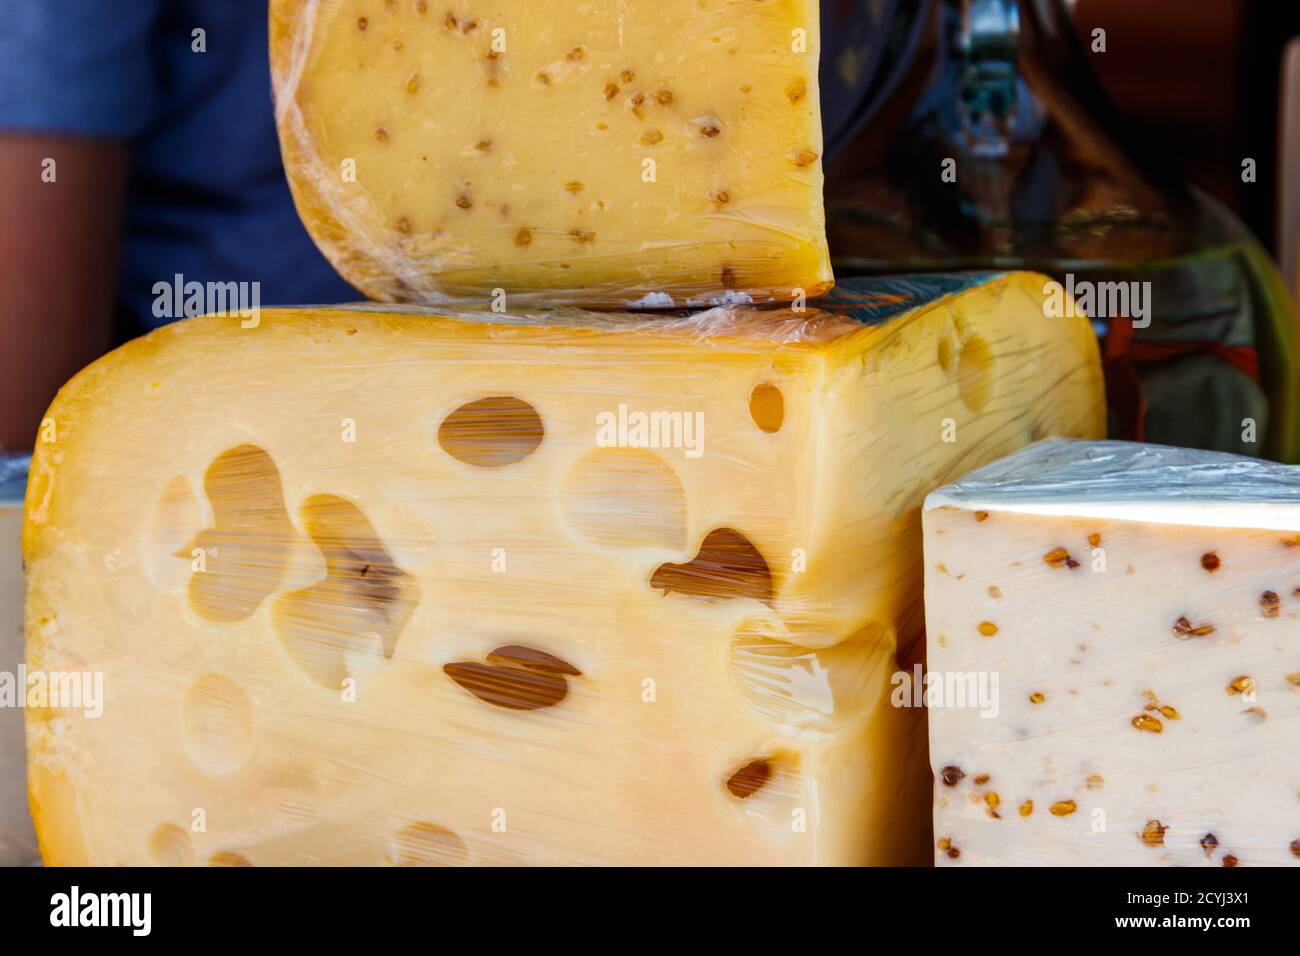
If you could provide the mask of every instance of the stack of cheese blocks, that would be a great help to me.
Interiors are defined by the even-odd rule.
[[[816,2],[663,0],[583,7],[553,0],[435,5],[425,0],[271,0],[272,62],[285,163],[303,221],[338,270],[380,305],[267,311],[184,321],[126,345],[81,373],[57,396],[33,460],[26,501],[27,667],[38,672],[103,675],[101,715],[50,705],[26,709],[31,803],[47,864],[920,864],[935,855],[925,709],[912,705],[912,668],[926,656],[923,617],[922,505],[933,489],[1045,437],[1100,439],[1105,415],[1096,342],[1085,318],[1048,318],[1044,277],[1029,274],[923,277],[833,286],[822,225]],[[1043,854],[1084,837],[1040,824],[1084,770],[1145,795],[1134,750],[1095,765],[1058,745],[1021,759],[1022,737],[1080,726],[1067,708],[1095,706],[1055,655],[1042,687],[1051,705],[983,739],[984,724],[931,718],[942,758],[940,859],[995,860],[1010,830]],[[1034,625],[1040,611],[1075,644],[1102,645],[1063,601],[1082,573],[1071,566],[1022,589],[996,569],[998,539],[1021,525],[964,514],[930,532],[950,548],[929,644],[995,656],[1013,640],[1024,657],[962,658],[961,666],[1024,667],[1031,646],[1063,653],[1062,636]],[[1183,682],[1146,681],[1196,727],[1188,688],[1207,663],[1190,661]],[[1223,582],[1245,582],[1226,532],[1203,546],[1224,556]],[[1272,645],[1258,648],[1260,694],[1278,692]],[[1243,860],[1260,835],[1214,824]],[[1147,812],[1136,796],[1111,813],[1116,822]],[[1184,608],[1193,631],[1215,609]],[[1094,696],[1127,707],[1118,687]],[[1014,822],[1016,798],[1037,808]]]

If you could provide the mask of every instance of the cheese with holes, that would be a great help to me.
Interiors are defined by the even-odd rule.
[[[320,247],[344,277],[374,300],[485,303],[499,288],[514,302],[650,306],[797,300],[829,289],[832,279],[824,232],[818,87],[818,4],[812,0],[644,0],[577,4],[552,0],[455,0],[271,0],[271,56],[281,148],[299,213]]]
[[[24,697],[18,680],[23,654],[23,579],[20,544],[23,521],[23,496],[28,456],[11,455],[0,452],[0,865],[19,865],[32,862],[37,858],[35,840],[27,805],[23,712],[20,705]]]
[[[670,318],[565,311],[542,316],[405,314],[368,307],[264,311],[252,329],[235,317],[184,321],[120,348],[66,385],[49,413],[59,440],[38,448],[28,492],[29,666],[104,673],[103,715],[28,710],[32,801],[47,863],[885,864],[926,860],[931,842],[923,710],[889,705],[898,659],[916,655],[920,633],[920,506],[930,488],[1045,434],[1098,436],[1104,425],[1096,341],[1085,321],[1044,318],[1041,276],[1022,275],[867,282],[808,312],[723,309]]]
[[[1247,866],[1300,864],[1300,469],[1229,455],[1128,442],[1040,442],[930,495],[924,515],[931,752],[935,783],[936,860],[947,865]]]

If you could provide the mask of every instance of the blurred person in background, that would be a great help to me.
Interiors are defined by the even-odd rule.
[[[260,282],[260,305],[346,301],[359,298],[316,249],[295,213],[280,159],[267,63],[267,0],[5,0],[0,36],[0,451],[30,450],[44,410],[61,384],[113,346],[168,321],[155,315],[155,283]]]

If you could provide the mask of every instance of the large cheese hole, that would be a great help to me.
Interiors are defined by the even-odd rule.
[[[769,383],[761,383],[752,390],[749,405],[750,414],[754,422],[762,431],[772,433],[778,431],[783,423],[784,415],[784,403],[782,393],[778,387]]]
[[[193,847],[188,833],[180,827],[172,824],[163,824],[155,829],[148,841],[148,852],[150,857],[156,864],[164,866],[181,866],[189,864],[193,857]]]
[[[729,670],[734,685],[749,706],[770,724],[792,733],[807,729],[829,732],[861,718],[875,702],[888,656],[878,628],[870,628],[830,648],[803,647],[789,640],[789,633],[771,614],[748,617],[735,631],[730,649]]]
[[[528,403],[510,396],[494,396],[475,401],[461,406],[449,414],[438,428],[438,443],[451,456],[468,464],[481,467],[501,467],[524,459],[540,446],[544,433],[543,423],[535,408]]]
[[[196,765],[214,774],[227,774],[236,770],[246,762],[252,747],[255,729],[254,707],[250,697],[242,688],[227,678],[217,674],[207,674],[195,680],[187,692],[182,706],[181,725],[182,739],[187,752]]]
[[[327,570],[325,579],[310,587],[289,593],[276,601],[272,609],[272,624],[284,648],[306,673],[321,684],[335,690],[353,670],[391,658],[399,635],[419,602],[419,582],[396,565],[365,515],[351,502],[333,495],[317,495],[307,500],[301,510],[303,523],[322,555]]]
[[[958,362],[957,371],[959,394],[965,404],[974,412],[979,412],[986,406],[992,394],[993,386],[993,355],[985,340],[977,335],[973,335],[963,343],[962,349]]]
[[[651,586],[660,590],[704,597],[727,598],[750,598],[769,603],[773,596],[773,580],[768,564],[754,545],[742,534],[729,528],[717,528],[707,534],[696,557],[686,564],[667,563],[660,566],[651,576]]]
[[[571,528],[589,542],[604,546],[626,548],[650,546],[680,549],[686,540],[686,497],[682,485],[673,470],[656,454],[642,449],[601,449],[587,455],[576,464],[565,480],[562,495],[564,514]]]
[[[278,587],[286,565],[286,557],[295,533],[286,511],[278,470],[267,452],[255,446],[245,445],[227,451],[214,460],[205,475],[204,488],[214,514],[214,526],[201,532],[184,552],[193,555],[198,568],[190,577],[189,596],[194,612],[207,620],[224,623],[245,619]]]
[[[390,844],[390,862],[397,866],[462,866],[468,863],[468,850],[461,838],[451,831],[436,824],[425,822],[418,822],[406,826],[395,834]]]

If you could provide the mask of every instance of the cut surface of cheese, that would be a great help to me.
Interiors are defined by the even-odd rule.
[[[421,0],[273,0],[270,7],[271,59],[284,163],[301,217],[322,250],[345,278],[372,299],[391,302],[486,302],[499,288],[515,303],[654,307],[796,300],[825,291],[833,282],[824,233],[818,86],[819,8],[815,0],[640,0],[576,5],[558,0],[434,3]]]
[[[975,472],[928,496],[924,517],[930,747],[935,783],[935,860],[945,865],[1300,865],[1300,469],[1231,455],[1131,443],[1044,441]]]
[[[446,315],[371,307],[263,311],[254,329],[220,316],[184,321],[126,345],[75,377],[48,412],[59,439],[39,447],[32,467],[24,542],[29,578],[29,668],[104,672],[103,715],[28,710],[32,799],[46,863],[886,864],[926,861],[931,837],[923,710],[890,706],[891,680],[920,637],[920,507],[929,489],[1045,434],[1100,436],[1105,424],[1096,340],[1086,323],[1044,318],[1041,277],[1020,275],[863,282],[818,311],[720,309],[673,319],[565,311],[542,316]]]
[[[23,865],[37,860],[36,843],[28,808],[25,768],[24,724],[21,706],[23,698],[18,679],[23,658],[23,608],[24,594],[21,555],[21,536],[23,524],[23,497],[29,456],[0,453],[0,865]]]

